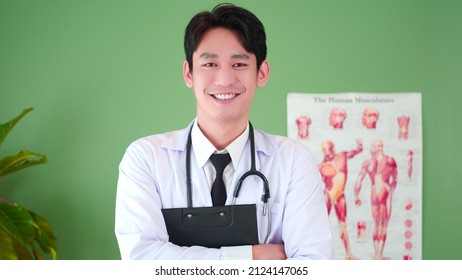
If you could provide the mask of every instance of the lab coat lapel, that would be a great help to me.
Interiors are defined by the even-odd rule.
[[[197,164],[197,160],[193,149],[191,149],[191,171],[192,193],[192,199],[193,207],[211,206],[212,202],[208,185],[203,169],[199,168]],[[181,169],[183,170],[182,175],[184,179],[184,194],[187,194],[186,177],[186,148],[190,130],[194,122],[191,122],[187,128],[172,133],[166,137],[160,147],[173,151],[178,151],[182,152],[180,163],[182,165]],[[184,195],[185,199],[184,202],[185,208],[187,205],[187,196]]]

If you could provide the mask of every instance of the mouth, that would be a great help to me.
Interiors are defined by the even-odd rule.
[[[212,94],[212,95],[215,99],[222,100],[229,100],[233,99],[240,94],[231,93],[227,93],[229,94]]]
[[[235,99],[240,95],[245,92],[245,88],[238,86],[225,87],[221,87],[213,86],[215,87],[206,88],[205,92],[215,99],[215,100],[225,102],[229,102]]]

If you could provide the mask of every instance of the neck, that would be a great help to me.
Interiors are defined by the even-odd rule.
[[[215,147],[218,150],[223,150],[244,132],[247,126],[248,121],[244,120],[237,123],[235,122],[204,122],[197,118],[198,125],[202,132],[207,138]]]

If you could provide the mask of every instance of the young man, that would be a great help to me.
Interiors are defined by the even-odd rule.
[[[266,38],[263,25],[254,15],[245,9],[228,4],[216,6],[211,12],[202,12],[192,18],[186,29],[185,36],[186,61],[183,66],[183,74],[186,85],[194,90],[196,100],[197,116],[188,128],[160,135],[148,136],[131,144],[121,161],[116,204],[116,234],[123,259],[328,259],[333,257],[333,241],[325,205],[320,175],[310,153],[304,145],[288,138],[270,135],[255,129],[256,168],[268,178],[270,195],[267,212],[262,200],[262,181],[255,175],[245,180],[235,204],[256,204],[259,244],[254,245],[213,248],[198,246],[178,246],[170,242],[161,209],[187,207],[186,176],[186,159],[188,138],[191,134],[191,156],[190,161],[193,207],[212,206],[212,186],[216,171],[209,157],[216,153],[228,153],[231,160],[222,173],[227,195],[224,199],[226,206],[231,204],[238,179],[250,169],[249,112],[257,87],[266,85],[270,71],[266,56]]]

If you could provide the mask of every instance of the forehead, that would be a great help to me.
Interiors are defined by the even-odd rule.
[[[196,50],[193,55],[199,58],[211,58],[232,57],[244,59],[250,58],[254,55],[245,50],[238,33],[235,31],[219,27],[219,28],[210,29],[203,35],[198,45]]]

